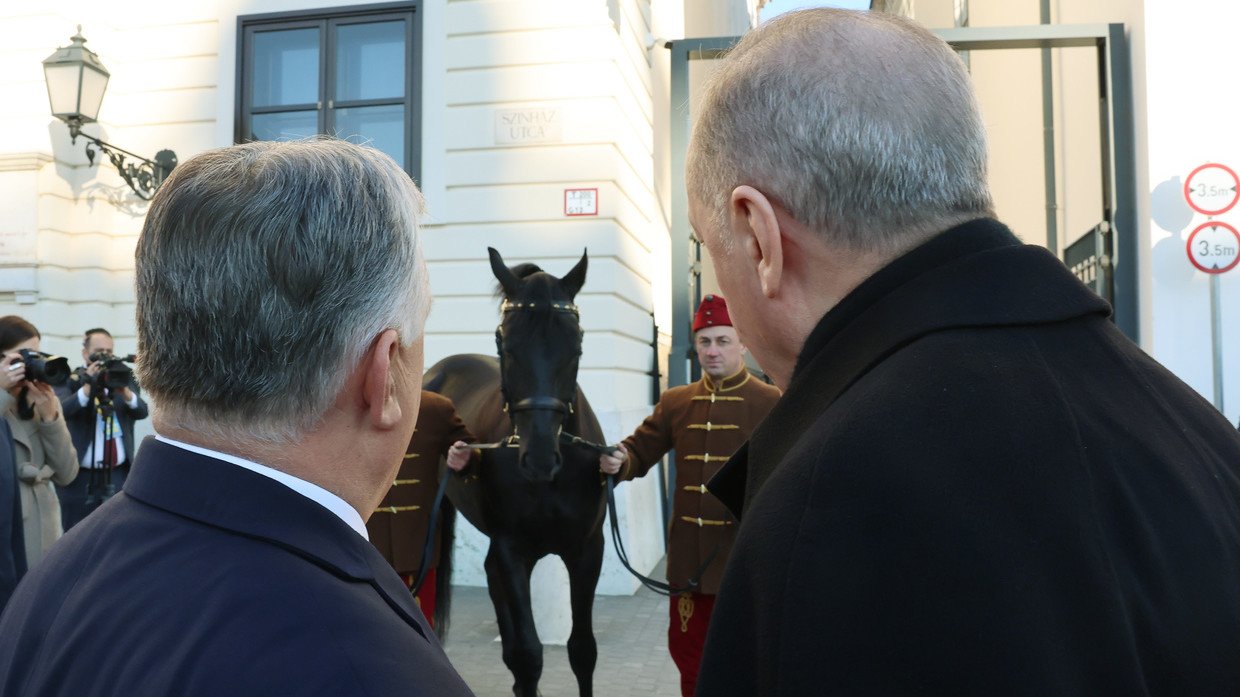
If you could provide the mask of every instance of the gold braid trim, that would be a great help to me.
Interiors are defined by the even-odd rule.
[[[714,520],[697,517],[683,516],[683,515],[679,518],[686,523],[695,524],[700,527],[711,526],[723,526],[734,525],[733,521],[727,520]]]
[[[682,458],[687,461],[700,461],[708,463],[711,462],[719,462],[726,461],[730,458],[724,456],[720,456],[707,454],[702,455],[687,455]]]
[[[687,633],[689,620],[694,615],[694,601],[691,593],[682,593],[678,600],[678,609],[680,620],[680,626],[682,633]]]

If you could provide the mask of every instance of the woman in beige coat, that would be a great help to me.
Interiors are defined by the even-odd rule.
[[[20,349],[39,351],[41,336],[34,326],[19,316],[0,317],[0,352],[5,356],[0,361],[0,411],[12,429],[16,471],[19,484],[28,568],[32,567],[42,558],[48,547],[63,534],[59,501],[53,483],[67,486],[77,475],[80,466],[61,412],[60,402],[50,384],[28,380]]]

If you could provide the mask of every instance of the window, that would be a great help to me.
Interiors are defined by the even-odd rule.
[[[420,73],[420,26],[416,4],[403,3],[333,9],[328,11],[255,15],[239,17],[236,141],[292,139],[327,133],[356,142],[366,142],[391,156],[416,179],[419,162],[419,92],[414,81]]]

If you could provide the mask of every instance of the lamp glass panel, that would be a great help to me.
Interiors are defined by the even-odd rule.
[[[108,75],[99,72],[89,66],[84,66],[82,73],[82,84],[80,104],[81,113],[86,119],[93,120],[97,119],[101,104],[109,79]]]
[[[318,132],[318,124],[317,111],[297,111],[252,115],[251,134],[253,139],[260,140],[291,140],[313,136]]]
[[[381,106],[342,108],[335,111],[336,136],[357,143],[369,145],[391,156],[402,168],[406,167],[405,156],[405,111],[403,105],[387,105]]]
[[[55,116],[78,114],[78,93],[80,64],[63,64],[44,67],[51,111]]]
[[[335,66],[336,100],[345,101],[368,99],[403,98],[405,94],[406,33],[404,20],[342,25],[337,28]]]
[[[252,105],[256,107],[308,104],[316,104],[319,100],[320,33],[318,28],[255,32],[253,42],[253,56]]]

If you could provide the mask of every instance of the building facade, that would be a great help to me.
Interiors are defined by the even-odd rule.
[[[19,313],[40,327],[46,349],[77,359],[83,329],[102,325],[115,332],[119,353],[134,350],[133,251],[146,208],[106,161],[88,162],[82,140],[71,144],[66,126],[50,116],[41,62],[79,26],[112,74],[98,122],[85,131],[145,157],[170,147],[182,158],[244,139],[294,137],[324,132],[370,143],[401,160],[426,194],[429,216],[423,237],[435,300],[427,329],[427,365],[454,352],[492,353],[498,315],[485,249],[494,245],[510,263],[533,261],[560,275],[588,248],[590,273],[579,299],[585,336],[580,378],[611,441],[625,436],[649,410],[668,361],[674,292],[669,234],[674,172],[668,124],[677,112],[669,92],[667,39],[740,35],[757,20],[758,0],[423,0],[361,4],[321,0],[207,0],[193,3],[67,0],[54,6],[26,3],[0,4],[0,314]],[[1220,276],[1221,335],[1212,341],[1207,277],[1190,266],[1185,247],[1189,232],[1207,219],[1176,198],[1191,170],[1208,161],[1240,166],[1240,140],[1230,132],[1231,98],[1224,84],[1229,27],[1240,21],[1240,7],[1228,1],[1106,0],[1082,4],[1031,0],[920,0],[895,4],[932,28],[1121,22],[1125,25],[1131,60],[1137,217],[1138,257],[1137,291],[1141,346],[1213,400],[1213,345],[1221,345],[1225,411],[1234,423],[1240,415],[1240,323],[1224,319],[1240,316],[1240,270]],[[1097,70],[1092,57],[1062,48],[1051,61],[1057,199],[1046,198],[1040,50],[969,56],[991,137],[998,213],[1029,241],[1062,249],[1099,220]],[[635,566],[649,571],[662,555],[660,490],[655,476],[621,487],[620,517]],[[567,628],[566,578],[558,564],[543,563],[534,574],[545,639],[562,640]],[[459,536],[457,580],[482,585],[485,539],[466,528]],[[599,592],[628,593],[637,587],[615,561],[610,545]],[[1052,218],[1059,233],[1052,241],[1045,232]]]

